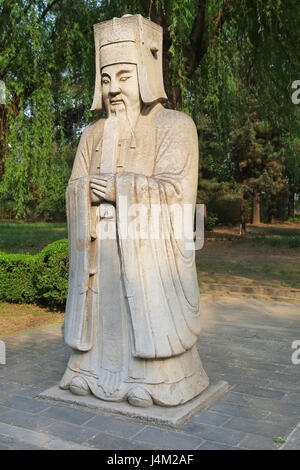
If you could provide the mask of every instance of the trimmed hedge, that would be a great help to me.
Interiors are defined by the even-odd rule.
[[[34,281],[34,277],[37,267],[37,257],[35,256],[20,254],[12,254],[0,253],[0,300],[16,303],[33,303],[36,299],[37,292]]]
[[[68,271],[69,267],[68,256],[68,239],[63,239],[52,243],[46,247],[39,253],[35,255],[14,254],[0,253],[0,300],[15,303],[39,303],[53,307],[63,308],[65,304],[68,288]]]
[[[229,194],[230,195],[215,196],[210,199],[207,204],[207,209],[208,215],[212,214],[218,218],[218,223],[224,224],[226,225],[231,224],[235,225],[240,223],[241,216],[240,213],[240,197],[236,196]]]
[[[68,245],[68,239],[63,239],[54,242],[45,247],[37,256],[37,268],[34,272],[34,283],[36,287],[37,298],[40,303],[44,303],[52,307],[54,306],[63,307],[67,298],[68,288],[68,272],[69,268]]]

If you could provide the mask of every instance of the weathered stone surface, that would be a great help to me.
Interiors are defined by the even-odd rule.
[[[157,424],[178,428],[191,418],[196,414],[206,409],[228,391],[228,383],[221,381],[210,385],[201,395],[186,403],[178,406],[165,408],[162,413],[161,407],[157,406],[153,406],[148,408],[143,408],[133,407],[125,402],[114,402],[99,400],[90,395],[85,397],[72,395],[67,391],[62,390],[56,386],[52,387],[39,395],[40,398],[45,398],[83,406],[107,412],[126,416],[131,418],[135,418]],[[44,414],[53,417],[55,416],[46,410]],[[85,425],[92,426],[92,421]],[[104,417],[103,421],[105,424],[106,420]],[[59,415],[59,410],[56,411]]]
[[[287,438],[285,443],[280,447],[280,450],[300,450],[300,421],[299,423],[295,428],[290,434]]]
[[[202,393],[209,385],[209,380],[203,368],[196,345],[201,328],[201,316],[193,237],[193,224],[197,191],[198,167],[198,140],[196,126],[190,117],[183,113],[163,108],[161,101],[166,98],[163,84],[162,67],[162,28],[139,15],[127,15],[95,25],[96,79],[93,110],[105,109],[108,117],[91,123],[83,133],[77,151],[67,192],[67,206],[70,258],[69,286],[64,333],[66,342],[73,350],[60,387],[90,403],[89,394],[103,401],[119,402],[126,401],[133,407],[178,406],[188,402]]]
[[[0,435],[5,436],[8,440],[8,442],[12,442],[17,449],[25,449],[40,448],[56,450],[91,450],[90,447],[81,445],[66,441],[62,439],[56,438],[43,432],[38,432],[2,423],[0,423]]]
[[[223,444],[214,440],[207,440],[194,433],[186,434],[182,427],[176,432],[171,428],[163,427],[165,440],[171,445],[174,434],[182,433],[182,445],[186,445],[191,436],[199,441],[199,449],[278,449],[282,439],[286,441],[299,422],[299,409],[296,395],[300,390],[300,383],[290,384],[290,380],[278,382],[278,371],[290,378],[298,376],[299,365],[294,365],[290,360],[293,349],[287,346],[300,337],[300,321],[298,305],[284,303],[259,301],[202,295],[203,329],[198,342],[198,347],[210,377],[217,380],[220,375],[231,384],[230,392],[223,396],[206,411],[197,413],[188,424],[201,423],[220,430],[214,435],[210,433],[210,438],[222,439],[222,432],[246,434],[245,438],[236,445]],[[87,435],[85,431],[77,433],[82,440],[78,445],[102,449],[160,449],[163,445],[154,445],[152,433],[142,435],[143,441],[139,439],[142,430],[151,425],[142,421],[112,414],[106,415],[99,409],[90,409],[68,404],[35,398],[42,391],[58,383],[68,359],[69,349],[63,344],[60,325],[53,325],[3,338],[7,347],[7,365],[0,367],[0,403],[6,402],[11,395],[23,396],[48,406],[43,412],[33,408],[31,413],[0,405],[0,423],[8,425],[0,429],[0,445],[4,448],[14,449],[31,448],[48,448],[48,444],[57,448],[77,448],[77,442],[57,438],[62,429],[69,429],[64,439],[71,439],[74,429],[93,429],[96,435],[85,441]],[[234,416],[243,418],[243,429],[232,429],[229,424]],[[41,433],[51,440],[42,446],[35,436]],[[260,424],[268,423],[268,437],[260,435]],[[257,347],[255,352],[244,340],[250,336]],[[250,368],[259,373],[259,380],[253,372],[244,382],[245,374]],[[272,348],[266,357],[266,351],[259,346],[265,342]],[[300,436],[295,435],[294,447],[300,448]],[[30,371],[24,383],[22,371],[25,367]],[[51,370],[47,379],[48,369],[55,366],[55,381]],[[101,431],[101,419],[107,427],[107,431]],[[36,364],[44,364],[44,372],[41,377],[41,370]],[[69,413],[61,413],[61,408],[69,409]],[[162,426],[151,424],[157,430],[161,430]],[[258,422],[259,426],[253,428],[253,420]],[[9,404],[13,407],[17,401],[13,400]],[[19,439],[26,436],[27,443]],[[27,430],[36,431],[32,436]],[[209,350],[208,344],[216,347]],[[70,425],[63,428],[63,422]]]

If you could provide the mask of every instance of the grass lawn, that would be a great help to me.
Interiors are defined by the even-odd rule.
[[[29,223],[14,221],[0,220],[0,251],[12,253],[28,253],[33,254],[39,251],[50,243],[59,239],[67,238],[67,223],[57,223],[41,222]]]
[[[280,224],[262,224],[257,226],[248,224],[247,229],[247,236],[245,240],[241,240],[239,232],[239,226],[230,227],[224,226],[218,226],[212,231],[206,233],[206,240],[219,241],[224,240],[236,241],[240,243],[247,243],[252,242],[261,245],[283,246],[289,248],[300,248],[300,222],[287,222]]]
[[[0,338],[15,333],[32,328],[55,323],[62,323],[64,319],[64,314],[62,313],[52,312],[45,308],[42,308],[35,305],[20,304],[11,304],[4,302],[0,302]]]
[[[213,231],[207,233],[204,248],[196,252],[196,259],[200,289],[202,283],[232,284],[237,285],[295,288],[300,288],[300,223],[288,223],[271,225],[249,226],[246,240],[241,240],[239,234],[239,227],[218,227]],[[0,221],[0,250],[13,253],[36,253],[53,241],[67,237],[67,227],[65,223],[48,223],[44,222],[32,223],[26,223],[14,221]],[[63,321],[63,313],[52,313],[47,309],[32,305],[17,305],[0,302],[0,335],[3,336],[30,328]]]
[[[300,236],[300,223],[290,224],[253,226],[249,226],[246,240],[241,240],[239,236],[239,227],[218,227],[212,232],[208,233],[203,249],[197,252],[196,257],[199,282],[206,282],[222,284],[247,285],[261,285],[271,287],[300,288],[300,244],[295,243]]]

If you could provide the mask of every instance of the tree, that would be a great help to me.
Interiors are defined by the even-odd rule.
[[[77,130],[92,118],[89,109],[94,77],[93,38],[92,23],[99,20],[99,2],[67,1],[56,0],[44,1],[7,0],[2,3],[0,11],[1,32],[0,49],[0,79],[5,81],[7,92],[7,102],[0,106],[0,181],[0,196],[3,208],[8,215],[22,218],[64,216],[64,193],[70,171],[68,164],[78,137]]]
[[[282,138],[282,145],[284,150],[285,162],[285,174],[288,182],[289,196],[288,214],[290,218],[295,218],[295,208],[296,194],[300,192],[300,123],[296,121],[295,126],[296,128],[293,133],[291,131],[284,134]]]
[[[283,153],[280,147],[280,141],[274,129],[271,128],[269,124],[259,120],[253,116],[248,118],[243,125],[232,132],[230,142],[231,151],[230,152],[232,160],[234,163],[234,177],[239,186],[241,194],[241,211],[243,214],[245,194],[251,195],[253,200],[253,216],[252,223],[260,223],[260,195],[266,193],[274,197],[282,188],[285,182],[282,176],[284,167]],[[243,220],[244,229],[245,231],[245,221]]]
[[[94,118],[89,110],[92,98],[95,72],[94,65],[93,24],[103,20],[128,13],[140,13],[162,26],[164,39],[164,73],[166,90],[169,98],[167,106],[188,112],[194,119],[199,131],[202,172],[219,181],[234,181],[233,163],[229,157],[229,140],[231,132],[244,125],[250,99],[259,100],[259,120],[279,129],[282,136],[289,134],[293,139],[300,131],[291,125],[299,114],[299,107],[292,105],[290,98],[292,80],[300,77],[299,56],[296,46],[299,42],[299,11],[296,0],[277,0],[265,2],[258,0],[150,0],[0,0],[0,80],[4,80],[8,91],[8,98],[5,105],[0,105],[0,186],[0,197],[6,211],[9,198],[11,207],[19,207],[14,214],[20,217],[50,215],[44,204],[44,184],[51,185],[43,180],[41,171],[43,155],[53,155],[51,162],[58,167],[53,173],[52,187],[57,186],[56,175],[62,176],[61,185],[65,184],[68,174],[66,165],[70,166],[81,129]],[[27,185],[31,188],[33,173],[36,177],[34,206],[30,198],[23,201],[22,211],[17,194]],[[33,143],[32,138],[45,150],[31,159],[32,150],[38,145]],[[284,176],[292,180],[290,158]],[[20,188],[8,196],[9,187]],[[18,172],[23,175],[21,179],[12,178]],[[47,123],[47,127],[39,125],[39,121]],[[44,106],[46,95],[48,104]]]

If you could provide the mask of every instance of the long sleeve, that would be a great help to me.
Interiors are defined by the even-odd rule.
[[[86,351],[90,349],[92,345],[92,312],[89,311],[88,304],[88,296],[90,285],[92,280],[90,275],[91,267],[90,253],[91,249],[91,232],[93,231],[90,195],[89,170],[91,158],[91,153],[92,143],[89,126],[82,134],[75,158],[71,176],[66,193],[67,218],[68,224],[69,252],[69,288],[66,306],[64,335],[66,343],[73,348],[79,350]]]
[[[184,114],[172,111],[160,124],[157,140],[158,150],[153,174],[150,178],[140,174],[122,173],[117,176],[117,199],[118,227],[126,290],[130,309],[135,341],[135,356],[146,358],[157,358],[168,357],[180,354],[189,349],[195,344],[200,330],[200,314],[199,293],[193,251],[185,249],[186,237],[184,231],[184,212],[189,204],[190,217],[193,217],[197,183],[198,153],[197,134],[192,120]],[[129,218],[125,220],[122,202],[126,196]],[[135,222],[130,221],[133,208],[137,208],[139,214]],[[124,224],[128,230],[126,236]],[[139,227],[139,233],[133,229]]]

